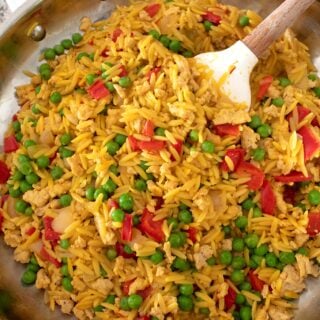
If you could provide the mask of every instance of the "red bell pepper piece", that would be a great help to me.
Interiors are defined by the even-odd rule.
[[[57,267],[58,268],[60,268],[62,264],[56,259],[50,255],[47,251],[43,245],[40,251],[40,254],[39,254],[42,260],[47,261],[51,263]]]
[[[136,293],[140,295],[140,297],[141,295],[143,299],[145,299],[151,294],[152,290],[153,290],[151,286],[149,286],[141,290],[138,290]]]
[[[215,125],[213,128],[216,134],[220,136],[220,137],[229,136],[229,135],[232,136],[238,137],[240,134],[240,130],[239,125],[225,124],[221,124],[223,125]]]
[[[118,202],[112,199],[108,199],[107,206],[110,211],[112,208],[117,209],[119,208],[119,204],[117,203]]]
[[[9,136],[5,137],[4,142],[4,152],[6,153],[10,153],[16,151],[19,147],[19,145],[14,135]]]
[[[236,148],[234,149],[228,149],[226,152],[225,156],[227,156],[232,160],[234,167],[234,171],[237,170],[238,167],[241,162],[242,164],[245,154],[245,150],[241,148]],[[229,171],[229,168],[225,160],[223,160],[223,161],[220,165],[220,169],[224,171]]]
[[[260,82],[258,91],[257,96],[257,98],[259,101],[264,98],[271,84],[272,84],[273,78],[270,74],[269,76],[264,77]]]
[[[164,202],[163,198],[159,197],[154,197],[154,198],[156,201],[155,210],[159,210],[162,206],[164,203]]]
[[[310,160],[320,149],[320,140],[319,136],[315,133],[312,127],[313,126],[303,126],[297,131],[300,136],[302,137],[303,141],[304,151],[304,155],[305,161]]]
[[[157,3],[153,3],[155,4],[151,4],[144,8],[145,12],[146,11],[150,18],[152,18],[157,14],[160,9],[161,5]]]
[[[286,203],[295,204],[295,199],[297,191],[297,188],[295,186],[291,187],[292,186],[285,185],[283,192],[283,199]]]
[[[30,236],[31,235],[36,231],[36,228],[34,227],[29,228],[28,230],[26,230],[25,234]]]
[[[152,76],[153,73],[155,76],[160,72],[161,68],[162,67],[156,67],[154,68],[149,71],[148,72],[146,75],[146,77],[148,81],[149,83]]]
[[[222,19],[221,17],[209,11],[206,12],[206,13],[202,15],[202,20],[204,21],[208,21],[212,23],[213,25],[218,26],[220,23]]]
[[[150,152],[158,152],[163,149],[164,149],[166,145],[164,141],[156,140],[153,140],[149,141],[138,141],[138,146],[140,150],[142,150]]]
[[[46,216],[44,217],[43,218],[44,232],[44,236],[46,240],[51,241],[56,241],[60,240],[60,234],[53,230],[52,226],[53,218],[48,216]]]
[[[299,182],[308,181],[312,180],[312,176],[307,176],[306,178],[302,172],[292,171],[290,173],[286,175],[276,176],[274,177],[276,181],[286,183]]]
[[[197,233],[197,229],[193,227],[190,227],[187,231],[188,237],[191,241],[195,243],[197,239],[196,240]]]
[[[250,270],[248,274],[250,283],[253,289],[257,291],[261,292],[265,284],[265,282],[258,278],[258,277],[254,272],[253,270]]]
[[[264,174],[263,171],[252,164],[244,161],[242,161],[238,166],[235,172],[239,175],[244,176],[248,175],[252,178],[247,182],[248,187],[252,190],[256,190],[260,189],[263,183],[264,178]]]
[[[123,284],[121,286],[122,291],[125,296],[129,295],[130,288],[131,284],[136,280],[134,279],[131,280],[123,282]]]
[[[276,198],[274,193],[272,189],[271,183],[267,180],[264,180],[263,183],[261,190],[261,208],[263,212],[270,215],[274,215],[276,207]]]
[[[2,184],[6,183],[10,176],[10,171],[6,164],[6,163],[1,160],[0,161],[0,184]]]
[[[174,144],[173,145],[173,146],[179,155],[181,155],[183,150],[183,141],[181,140],[176,140],[178,141]]]
[[[142,130],[143,135],[150,137],[152,137],[154,134],[154,123],[150,120],[146,120],[145,124],[143,128],[143,132]]]
[[[165,236],[162,229],[163,221],[163,220],[154,221],[153,219],[154,217],[152,213],[148,211],[149,210],[145,208],[143,211],[142,217],[141,218],[141,222],[139,227],[142,232],[150,237],[159,243],[164,241],[165,237]]]
[[[114,30],[112,36],[112,41],[115,42],[117,41],[118,37],[122,34],[122,30],[118,28]]]
[[[93,98],[98,100],[106,97],[110,94],[109,90],[106,88],[102,80],[96,80],[94,84],[89,87],[87,91],[90,95]]]
[[[134,258],[136,257],[135,253],[131,253],[129,254],[124,251],[124,245],[118,242],[117,242],[115,246],[115,248],[117,252],[118,256],[121,256],[128,259],[130,258]]]
[[[227,310],[231,309],[235,304],[237,294],[235,290],[229,286],[227,295],[224,298],[225,302],[225,306]]]
[[[320,231],[320,212],[311,212],[310,214],[309,212],[308,218],[307,233],[311,236],[316,236]]]
[[[123,65],[120,65],[120,69],[119,67],[120,71],[119,77],[120,75],[120,77],[124,77],[128,75],[128,73],[126,69]]]
[[[100,56],[105,57],[105,58],[109,57],[109,50],[108,49],[104,49],[100,54]]]
[[[122,229],[121,237],[123,241],[131,241],[132,239],[132,230],[133,226],[132,215],[130,214],[125,214],[125,218],[123,222]]]
[[[17,114],[14,114],[12,117],[12,121],[17,121],[18,119]]]
[[[128,136],[128,140],[132,151],[139,151],[140,149],[139,145],[138,144],[138,140],[132,136]]]

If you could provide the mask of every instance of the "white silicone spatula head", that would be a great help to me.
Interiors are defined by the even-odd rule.
[[[293,23],[315,0],[286,0],[274,11],[249,35],[241,41],[237,41],[234,45],[223,51],[203,53],[196,56],[196,60],[202,64],[207,65],[212,71],[212,75],[214,79],[220,86],[222,93],[228,96],[233,102],[246,105],[249,110],[251,103],[250,75],[259,58],[271,44],[282,35],[286,28],[290,27]]]

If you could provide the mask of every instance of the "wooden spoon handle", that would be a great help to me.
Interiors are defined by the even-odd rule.
[[[316,0],[286,0],[262,22],[254,29],[252,33],[243,39],[243,41],[258,58],[262,55],[271,44],[281,36],[288,27],[292,25],[297,18]]]

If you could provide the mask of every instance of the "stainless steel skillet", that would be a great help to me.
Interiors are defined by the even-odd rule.
[[[46,47],[50,47],[61,39],[67,37],[77,29],[81,18],[86,15],[94,20],[98,20],[108,16],[117,5],[126,3],[125,0],[30,0],[20,8],[10,20],[0,26],[0,145],[2,141],[2,134],[10,118],[18,110],[14,95],[14,87],[28,81],[21,71],[26,69],[34,70],[40,50]],[[43,293],[33,288],[23,288],[20,283],[20,275],[24,267],[13,262],[12,253],[0,239],[0,294],[2,289],[6,290],[14,299],[7,318],[14,320],[46,320],[73,319],[63,315],[59,311],[51,313],[43,301]],[[310,8],[294,27],[300,39],[309,46],[316,67],[320,70],[320,1]],[[320,320],[320,280],[312,280],[308,281],[308,288],[302,296],[299,302],[295,320]],[[224,2],[244,8],[249,8],[257,11],[264,17],[282,1],[276,0],[225,0]],[[36,42],[27,36],[27,32],[36,22],[46,29],[46,36],[41,42]]]

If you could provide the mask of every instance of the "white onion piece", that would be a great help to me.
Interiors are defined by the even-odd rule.
[[[40,240],[39,240],[35,242],[30,245],[30,250],[35,253],[38,254],[40,254],[41,249],[43,245],[42,241]]]
[[[53,230],[59,233],[63,233],[68,226],[73,222],[73,216],[71,211],[70,208],[62,208],[64,209],[57,210],[58,214],[56,218],[53,219],[52,226]]]

